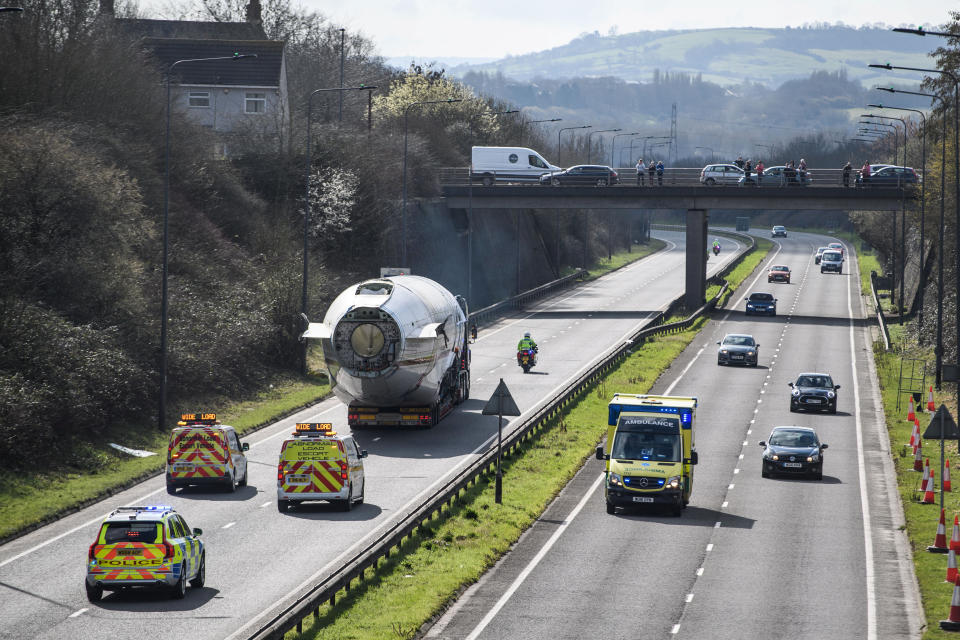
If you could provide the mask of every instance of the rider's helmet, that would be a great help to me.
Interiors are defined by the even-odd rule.
[[[524,334],[524,338],[530,338],[531,336],[530,332],[525,332]]]

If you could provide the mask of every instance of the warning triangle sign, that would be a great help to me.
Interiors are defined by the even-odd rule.
[[[960,431],[954,419],[945,405],[941,404],[932,417],[928,426],[923,435],[923,439],[947,439],[956,440],[960,439]],[[941,427],[943,431],[941,436]]]
[[[502,378],[498,386],[482,411],[483,416],[484,415],[520,416],[520,412],[516,404]]]

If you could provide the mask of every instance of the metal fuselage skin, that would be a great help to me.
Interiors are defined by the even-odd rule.
[[[416,405],[433,405],[438,402],[442,381],[458,358],[465,343],[466,317],[457,299],[446,289],[434,281],[420,276],[402,275],[367,281],[346,289],[332,303],[322,323],[321,338],[325,363],[334,393],[346,404],[382,407],[398,407]]]

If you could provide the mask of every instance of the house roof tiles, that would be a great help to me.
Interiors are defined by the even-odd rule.
[[[236,53],[258,55],[255,59],[207,61],[180,65],[174,69],[174,79],[183,84],[241,86],[280,87],[284,42],[264,40],[220,40],[173,38],[145,38],[142,43],[151,50],[164,70],[178,60],[230,56]]]

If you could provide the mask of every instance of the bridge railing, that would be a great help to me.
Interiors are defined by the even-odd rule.
[[[868,183],[865,187],[857,183],[857,171],[851,172],[845,185],[842,169],[810,168],[803,179],[771,176],[764,176],[758,184],[738,182],[734,180],[727,184],[720,182],[710,185],[701,182],[701,168],[666,168],[662,177],[645,173],[642,182],[638,184],[638,177],[633,167],[613,168],[617,175],[617,181],[613,187],[690,187],[695,186],[714,189],[727,188],[783,188],[838,187],[880,189],[896,189],[915,186],[913,182],[887,181]],[[503,185],[541,187],[539,180],[536,176],[522,179],[499,177],[496,171],[486,171],[482,173],[474,172],[473,183],[476,188],[491,188]],[[443,185],[468,185],[470,178],[470,171],[468,167],[439,168],[438,180]],[[756,181],[756,174],[752,173],[751,179]]]

